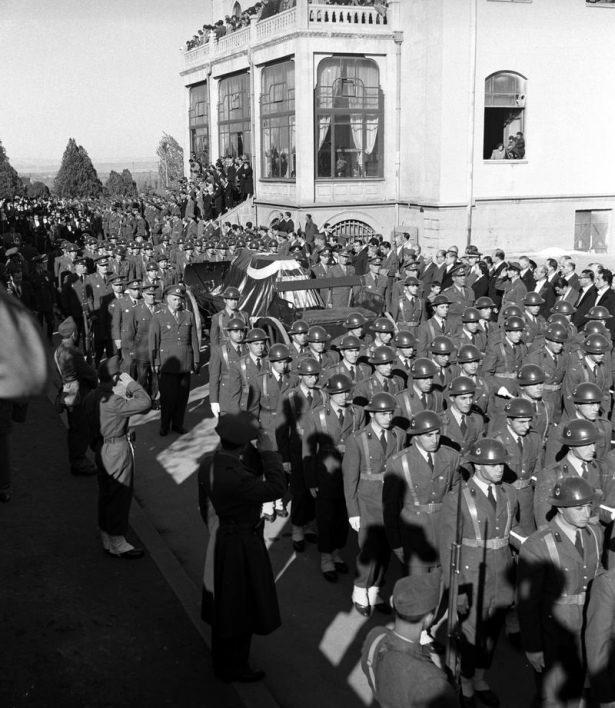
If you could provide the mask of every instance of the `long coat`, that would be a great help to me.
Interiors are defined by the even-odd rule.
[[[200,356],[198,337],[193,314],[186,310],[180,310],[177,314],[177,320],[171,313],[168,307],[164,306],[153,315],[149,336],[149,345],[152,367],[159,366],[161,374],[182,374],[198,368]]]
[[[585,634],[585,642],[588,672],[594,698],[602,704],[611,702],[615,702],[615,653],[612,649],[615,645],[615,570],[611,569],[600,575],[593,580],[587,611],[587,624]]]
[[[241,356],[245,355],[245,344],[239,344],[239,352],[236,347],[231,345],[229,341],[220,346],[212,349],[209,364],[209,394],[211,403],[219,403],[221,413],[227,413],[233,410],[232,400],[230,395],[229,378],[230,368],[238,362]]]

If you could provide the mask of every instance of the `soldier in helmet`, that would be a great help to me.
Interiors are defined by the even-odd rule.
[[[223,310],[213,315],[211,319],[210,336],[210,342],[212,347],[217,347],[226,341],[228,332],[227,327],[228,321],[233,318],[238,318],[243,320],[247,328],[249,324],[249,317],[248,313],[239,309],[239,301],[241,297],[239,289],[235,287],[229,286],[223,291],[222,296],[225,305]]]
[[[566,320],[562,323],[566,328],[568,334],[568,338],[571,340],[576,338],[578,334],[578,330],[574,320],[576,312],[576,308],[572,304],[565,300],[561,300],[554,305],[551,309],[551,315],[555,314],[561,316]],[[549,318],[547,324],[551,322],[550,316]]]
[[[457,361],[453,368],[453,373],[454,377],[463,376],[472,380],[475,386],[474,403],[474,409],[486,419],[488,410],[489,398],[489,388],[485,379],[478,375],[481,358],[481,353],[475,345],[465,344],[459,348],[457,355]]]
[[[462,375],[453,379],[447,388],[446,392],[448,404],[446,410],[441,414],[442,422],[442,434],[446,443],[461,453],[462,457],[466,455],[471,446],[484,435],[484,418],[477,412],[473,411],[474,399],[476,387],[472,380]]]
[[[487,339],[491,333],[492,329],[496,324],[493,320],[493,315],[496,304],[489,296],[483,296],[476,299],[474,306],[479,312],[480,316],[479,323],[479,331],[484,334]]]
[[[517,494],[515,488],[502,481],[507,454],[501,442],[485,437],[473,445],[467,458],[475,468],[472,477],[461,485],[461,490],[447,493],[442,506],[439,540],[442,566],[448,569],[450,562],[451,544],[455,540],[458,504],[463,521],[462,530],[458,609],[462,638],[460,650],[461,666],[461,685],[463,705],[473,706],[476,698],[489,707],[499,705],[498,699],[485,681],[485,674],[491,663],[494,649],[503,624],[506,612],[514,602],[514,589],[511,582],[513,559],[509,543],[515,543],[511,532],[517,529]],[[443,580],[449,584],[446,572]]]
[[[534,519],[532,478],[540,468],[540,459],[542,447],[542,441],[540,435],[532,429],[534,410],[532,403],[528,400],[523,398],[513,398],[507,402],[504,408],[505,419],[493,428],[492,437],[502,443],[507,453],[504,476],[504,480],[516,489],[519,506],[519,524],[524,535],[529,535],[537,528]]]
[[[454,340],[457,347],[470,344],[476,347],[482,352],[486,351],[487,338],[486,334],[481,330],[480,323],[480,314],[479,310],[473,307],[467,307],[461,315],[461,324],[454,336]]]
[[[433,383],[434,377],[437,373],[437,367],[431,359],[419,358],[412,363],[410,373],[411,385],[396,395],[398,406],[396,416],[396,424],[404,428],[408,427],[410,419],[418,412],[422,410],[433,410],[439,413],[443,410],[443,394],[434,388]]]
[[[303,320],[295,320],[288,332],[291,342],[291,353],[293,356],[293,362],[297,362],[300,356],[308,354],[307,339],[309,328],[308,323]]]
[[[376,349],[383,346],[389,346],[395,333],[395,327],[392,321],[386,317],[379,317],[372,323],[371,328],[374,333],[374,339],[367,349],[367,354],[370,358]]]
[[[544,333],[544,345],[529,352],[523,363],[537,365],[544,373],[543,398],[551,404],[553,411],[553,418],[557,423],[560,419],[562,412],[562,384],[566,368],[565,358],[562,353],[564,346],[568,339],[568,333],[562,325],[550,324]]]
[[[585,679],[585,669],[583,655],[583,641],[584,614],[591,582],[601,572],[602,534],[591,522],[594,488],[586,480],[573,473],[562,477],[550,486],[548,501],[555,509],[555,516],[530,536],[521,546],[518,569],[519,579],[518,608],[522,641],[528,661],[541,676],[542,701],[545,706],[581,705]]]
[[[393,364],[395,360],[395,352],[391,347],[385,346],[380,346],[374,350],[369,362],[374,368],[374,373],[367,379],[356,386],[355,391],[355,401],[360,405],[366,406],[376,393],[382,391],[396,395],[404,389],[404,382],[400,377],[393,374]]]
[[[314,529],[315,515],[314,499],[307,485],[303,456],[303,440],[306,424],[313,410],[324,403],[324,397],[318,386],[321,369],[319,362],[310,357],[302,357],[298,364],[294,374],[298,377],[298,383],[281,394],[279,406],[280,410],[276,432],[277,443],[284,462],[284,469],[290,474],[292,541],[293,549],[299,553],[305,551],[305,540],[316,541]]]
[[[553,408],[550,402],[543,400],[543,396],[545,376],[544,371],[538,366],[534,364],[527,364],[521,368],[517,376],[517,390],[520,399],[528,401],[533,409],[532,429],[540,436],[541,446],[545,444],[548,434],[554,424]],[[495,425],[501,425],[503,418],[496,420]]]
[[[306,418],[303,438],[303,460],[307,486],[315,500],[321,573],[327,582],[337,582],[339,572],[344,574],[349,571],[340,553],[346,544],[348,532],[348,514],[344,497],[342,463],[347,438],[365,425],[365,414],[362,408],[351,403],[353,384],[349,377],[338,372],[328,378],[325,390],[328,396],[327,402],[312,409]]]
[[[454,377],[454,370],[451,364],[451,359],[455,346],[451,338],[444,336],[437,336],[430,345],[430,350],[431,360],[435,363],[437,370],[434,380],[434,388],[443,392]]]
[[[602,411],[604,415],[609,415],[611,408],[611,395],[610,390],[613,385],[613,376],[610,364],[605,364],[605,358],[609,353],[609,341],[605,336],[598,334],[592,334],[585,339],[582,349],[582,358],[569,362],[563,381],[563,401],[566,412],[572,415],[574,411],[574,403],[572,393],[580,382],[588,381],[596,384],[602,390]]]
[[[345,336],[350,335],[357,337],[360,343],[361,349],[364,350],[372,343],[374,337],[365,331],[368,321],[360,312],[355,312],[348,315],[343,324],[344,329],[346,329],[346,335],[341,335],[334,340],[331,344],[332,348],[339,348],[339,344]]]
[[[524,322],[521,317],[511,316],[504,319],[504,335],[500,341],[493,341],[489,343],[483,364],[483,372],[490,386],[493,404],[493,414],[496,415],[502,412],[507,399],[513,396],[514,381],[527,353],[527,348],[522,340],[524,328]]]
[[[246,353],[246,346],[244,342],[246,334],[246,326],[242,318],[232,318],[226,323],[227,334],[224,343],[212,349],[209,364],[209,393],[211,410],[216,417],[233,411],[233,404],[230,397],[229,380],[229,374],[231,366],[237,363]]]
[[[539,314],[541,307],[545,301],[537,292],[531,291],[526,293],[523,299],[525,327],[524,340],[527,346],[531,347],[535,340],[541,337],[546,329],[546,320]]]
[[[354,390],[357,385],[369,379],[372,373],[371,368],[366,364],[359,361],[361,346],[360,341],[355,335],[345,335],[338,344],[338,349],[341,356],[341,361],[323,372],[322,379],[326,382],[332,376],[336,374],[342,374],[350,378],[353,385],[352,399],[354,400],[355,396]]]
[[[403,448],[406,436],[403,431],[393,426],[393,422],[396,400],[390,393],[380,392],[374,395],[366,409],[371,415],[370,423],[347,439],[345,452],[342,464],[345,498],[351,528],[358,533],[359,553],[357,557],[357,572],[352,597],[354,607],[362,616],[370,616],[372,607],[378,607],[387,612],[388,607],[380,594],[390,557],[390,547],[385,533],[382,503],[382,494],[385,464],[388,458]]]
[[[335,352],[327,349],[327,345],[331,338],[324,328],[316,325],[309,328],[307,338],[308,350],[306,356],[316,360],[319,364],[322,371],[336,364],[339,360],[339,355]]]
[[[403,293],[392,298],[390,313],[394,321],[396,321],[401,329],[411,332],[412,334],[416,334],[417,329],[426,316],[424,299],[418,296],[420,284],[419,280],[413,276],[408,276],[404,281]]]
[[[433,316],[422,323],[418,328],[416,333],[417,341],[417,354],[422,357],[429,355],[430,345],[437,336],[451,336],[451,329],[447,320],[450,303],[448,296],[441,294],[435,297],[432,302],[433,312]]]
[[[265,331],[260,328],[252,328],[248,333],[244,340],[249,351],[229,366],[228,387],[228,396],[230,408],[229,412],[236,413],[242,410],[251,412],[256,418],[258,414],[258,378],[263,371],[269,369],[269,363],[265,356],[268,337]]]
[[[412,437],[412,444],[391,457],[385,464],[383,491],[382,495],[384,524],[390,545],[408,574],[428,573],[440,568],[439,543],[440,516],[444,497],[459,481],[460,454],[448,446],[441,444],[442,420],[434,411],[424,410],[419,412],[411,419],[408,432]]]
[[[610,331],[610,321],[613,316],[606,307],[600,305],[596,305],[590,309],[585,316],[585,327],[591,323],[598,322],[602,323],[609,332],[608,339],[611,340]]]
[[[399,330],[394,337],[393,342],[395,348],[395,358],[393,370],[394,375],[400,376],[404,383],[404,387],[407,387],[410,376],[410,371],[416,350],[416,339],[411,332],[404,330]]]
[[[453,333],[460,327],[463,313],[466,309],[472,306],[474,302],[474,293],[472,289],[466,285],[466,278],[468,274],[468,269],[462,263],[453,268],[450,274],[452,278],[453,284],[442,291],[442,295],[447,297],[450,302],[448,316],[448,325]]]

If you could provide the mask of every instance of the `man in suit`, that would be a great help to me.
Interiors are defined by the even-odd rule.
[[[576,273],[576,266],[575,262],[570,259],[570,257],[566,257],[563,261],[562,268],[562,275],[570,287],[574,288],[575,290],[579,290],[579,279]]]
[[[425,295],[429,294],[432,284],[434,280],[442,281],[442,277],[445,266],[445,251],[441,250],[437,250],[434,260],[426,265],[421,274],[422,291]]]
[[[560,274],[559,270],[559,266],[556,259],[548,258],[545,265],[547,272],[547,279],[553,288],[555,282],[558,278]]]
[[[569,285],[564,278],[560,277],[555,283],[554,287],[556,295],[556,304],[560,302],[567,302],[574,306],[575,303],[578,299],[578,291]]]
[[[458,252],[450,248],[445,255],[445,262],[442,274],[441,282],[443,291],[453,285],[453,273],[456,269],[458,264]]]
[[[543,304],[540,306],[539,315],[546,320],[549,316],[556,299],[555,292],[547,277],[547,270],[545,266],[539,264],[534,272],[535,282],[534,287],[527,290],[535,292],[544,300]]]
[[[572,316],[572,322],[579,330],[585,325],[586,321],[585,314],[594,306],[597,295],[597,291],[594,282],[594,274],[592,270],[588,269],[584,269],[579,275],[580,292],[574,305],[576,309]]]
[[[488,294],[499,309],[504,292],[503,282],[501,280],[506,274],[507,264],[505,260],[505,253],[500,249],[495,249],[493,259],[494,267],[491,276],[490,288]]]
[[[519,261],[520,267],[521,265],[520,277],[526,286],[528,291],[533,290],[535,285],[535,280],[534,273],[532,269],[530,259],[525,255],[520,257]]]
[[[606,325],[610,332],[612,338],[615,337],[615,291],[612,290],[613,275],[611,271],[607,269],[603,269],[596,274],[595,283],[597,295],[593,306],[599,305],[607,308],[607,309],[613,317],[606,321]]]

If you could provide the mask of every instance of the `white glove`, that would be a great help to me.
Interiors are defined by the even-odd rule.
[[[502,386],[498,389],[497,394],[499,396],[513,398],[513,395],[509,392],[507,388],[503,386]]]
[[[351,527],[354,531],[358,533],[360,528],[360,518],[361,517],[358,516],[354,517],[350,517],[349,519],[349,523]]]
[[[289,462],[284,462],[283,465],[284,471],[289,474],[291,473],[291,463]]]
[[[210,402],[210,406],[213,413],[215,417],[219,417],[220,411],[220,407],[219,403]]]

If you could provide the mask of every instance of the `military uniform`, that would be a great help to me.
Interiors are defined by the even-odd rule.
[[[268,360],[261,356],[259,369],[252,355],[247,352],[229,367],[228,382],[228,388],[229,412],[238,412],[243,409],[251,412],[256,418],[258,415],[258,377],[264,371],[268,371],[270,367]]]
[[[137,381],[148,393],[153,401],[158,397],[158,376],[153,373],[151,362],[151,353],[149,349],[149,335],[153,316],[159,307],[155,305],[150,309],[144,301],[139,301],[134,308],[130,308],[127,314],[126,328],[128,332],[127,341],[131,341],[130,357],[135,363]]]
[[[115,305],[111,314],[111,337],[114,342],[118,340],[121,342],[121,366],[123,371],[136,378],[136,367],[133,357],[134,344],[132,339],[134,332],[131,326],[131,311],[136,308],[139,302],[128,295],[124,295]]]
[[[487,336],[484,331],[480,330],[475,333],[471,333],[466,328],[461,328],[454,334],[453,339],[457,347],[458,348],[466,344],[471,344],[479,349],[483,354],[486,350],[487,344]]]
[[[240,358],[245,355],[246,344],[233,345],[229,340],[220,346],[213,348],[211,352],[209,364],[209,391],[210,403],[218,403],[220,406],[220,414],[229,413],[237,410],[236,406],[231,399],[229,383],[229,377],[231,368],[239,363]]]
[[[514,304],[522,308],[523,308],[523,301],[527,293],[527,288],[524,282],[519,277],[514,281],[507,280],[504,284],[504,292],[502,299],[500,311],[503,312],[507,305]]]
[[[547,465],[551,465],[562,460],[565,455],[565,447],[561,440],[560,436],[564,426],[571,421],[579,418],[576,412],[572,415],[564,414],[559,423],[551,428],[547,438],[544,462]],[[596,451],[595,456],[597,460],[604,460],[611,448],[611,424],[606,418],[600,417],[592,422],[598,431],[598,438],[596,442]]]
[[[106,303],[113,294],[108,279],[97,272],[86,277],[84,286],[88,312],[94,337],[95,349],[95,354],[97,362],[101,357],[104,351],[110,356],[113,352],[109,338],[110,332],[108,332],[108,313],[106,307]]]
[[[211,319],[210,336],[210,343],[212,347],[220,346],[228,340],[228,335],[227,326],[229,321],[234,318],[239,318],[244,322],[247,329],[249,326],[249,316],[247,312],[238,310],[234,311],[230,314],[226,308],[221,311],[213,315]]]
[[[360,527],[358,535],[359,553],[357,557],[357,576],[355,580],[355,587],[366,593],[361,599],[363,605],[374,605],[377,597],[378,589],[384,584],[384,577],[390,558],[390,548],[384,527],[382,496],[385,463],[390,456],[401,450],[404,445],[406,435],[402,430],[394,428],[385,432],[386,444],[384,448],[371,423],[348,438],[342,465],[346,504],[349,518],[360,517]]]
[[[384,526],[390,546],[396,553],[409,574],[426,573],[440,566],[439,547],[439,533],[442,504],[445,495],[459,483],[460,454],[444,444],[431,454],[433,469],[414,444],[392,456],[385,464],[382,498]]]
[[[198,371],[200,354],[198,337],[193,314],[186,310],[178,310],[175,317],[166,305],[153,314],[149,336],[149,344],[152,367],[156,370],[159,366],[160,376],[159,380],[161,415],[161,431],[168,431],[170,424],[176,430],[182,430],[190,389],[191,371]]]
[[[443,410],[444,404],[444,400],[441,392],[433,389],[430,393],[420,394],[412,385],[398,393],[395,397],[398,403],[398,407],[396,410],[396,424],[404,429],[407,429],[410,419],[418,412],[425,410],[432,410],[439,413]]]
[[[514,386],[517,373],[525,361],[527,349],[523,342],[514,345],[504,336],[501,341],[488,345],[482,368],[483,373],[490,387],[494,409],[494,415],[503,411],[507,398],[499,396],[497,392],[501,386],[507,388],[512,395],[515,391],[510,389]]]
[[[461,320],[464,310],[473,305],[475,299],[473,290],[469,287],[465,286],[460,287],[453,285],[442,291],[442,295],[447,297],[450,303],[447,321],[449,328],[453,331],[461,324]]]
[[[452,407],[448,407],[440,416],[442,423],[442,435],[445,442],[460,453],[463,459],[472,444],[484,436],[484,419],[479,413],[471,411],[469,414],[465,414],[463,420],[466,428],[462,430],[461,425],[458,421],[453,412]]]
[[[567,367],[563,381],[563,402],[565,411],[571,416],[575,413],[573,397],[573,392],[577,385],[586,381],[594,383],[604,392],[601,406],[603,415],[609,415],[611,408],[611,395],[610,390],[613,385],[613,375],[607,355],[602,363],[594,365],[593,371],[585,355],[575,361],[573,356]]]
[[[410,296],[407,294],[402,294],[401,296],[392,300],[390,314],[397,323],[400,330],[405,330],[415,334],[419,326],[425,318],[425,303],[423,298]]]
[[[545,375],[543,398],[552,404],[555,423],[560,420],[562,412],[562,384],[566,368],[566,358],[563,354],[555,355],[551,354],[544,346],[529,352],[524,360],[524,364],[533,364],[537,365],[544,371]]]
[[[615,655],[612,650],[615,643],[615,569],[609,569],[609,571],[597,576],[592,583],[587,610],[587,624],[585,634],[585,642],[588,674],[594,700],[599,701],[601,706],[615,704]]]
[[[433,341],[437,336],[452,336],[452,330],[445,319],[442,326],[434,316],[420,324],[416,331],[417,343],[417,355],[421,357],[429,357],[430,353],[430,348]]]
[[[372,374],[371,368],[366,364],[359,362],[352,367],[342,360],[338,363],[328,368],[321,374],[321,379],[324,384],[335,374],[343,374],[349,377],[354,384],[353,391],[353,403],[355,399],[356,386],[369,379]]]
[[[376,393],[385,392],[396,395],[405,389],[404,383],[401,378],[393,375],[387,378],[375,372],[367,379],[356,385],[354,392],[354,401],[359,405],[366,406]]]

